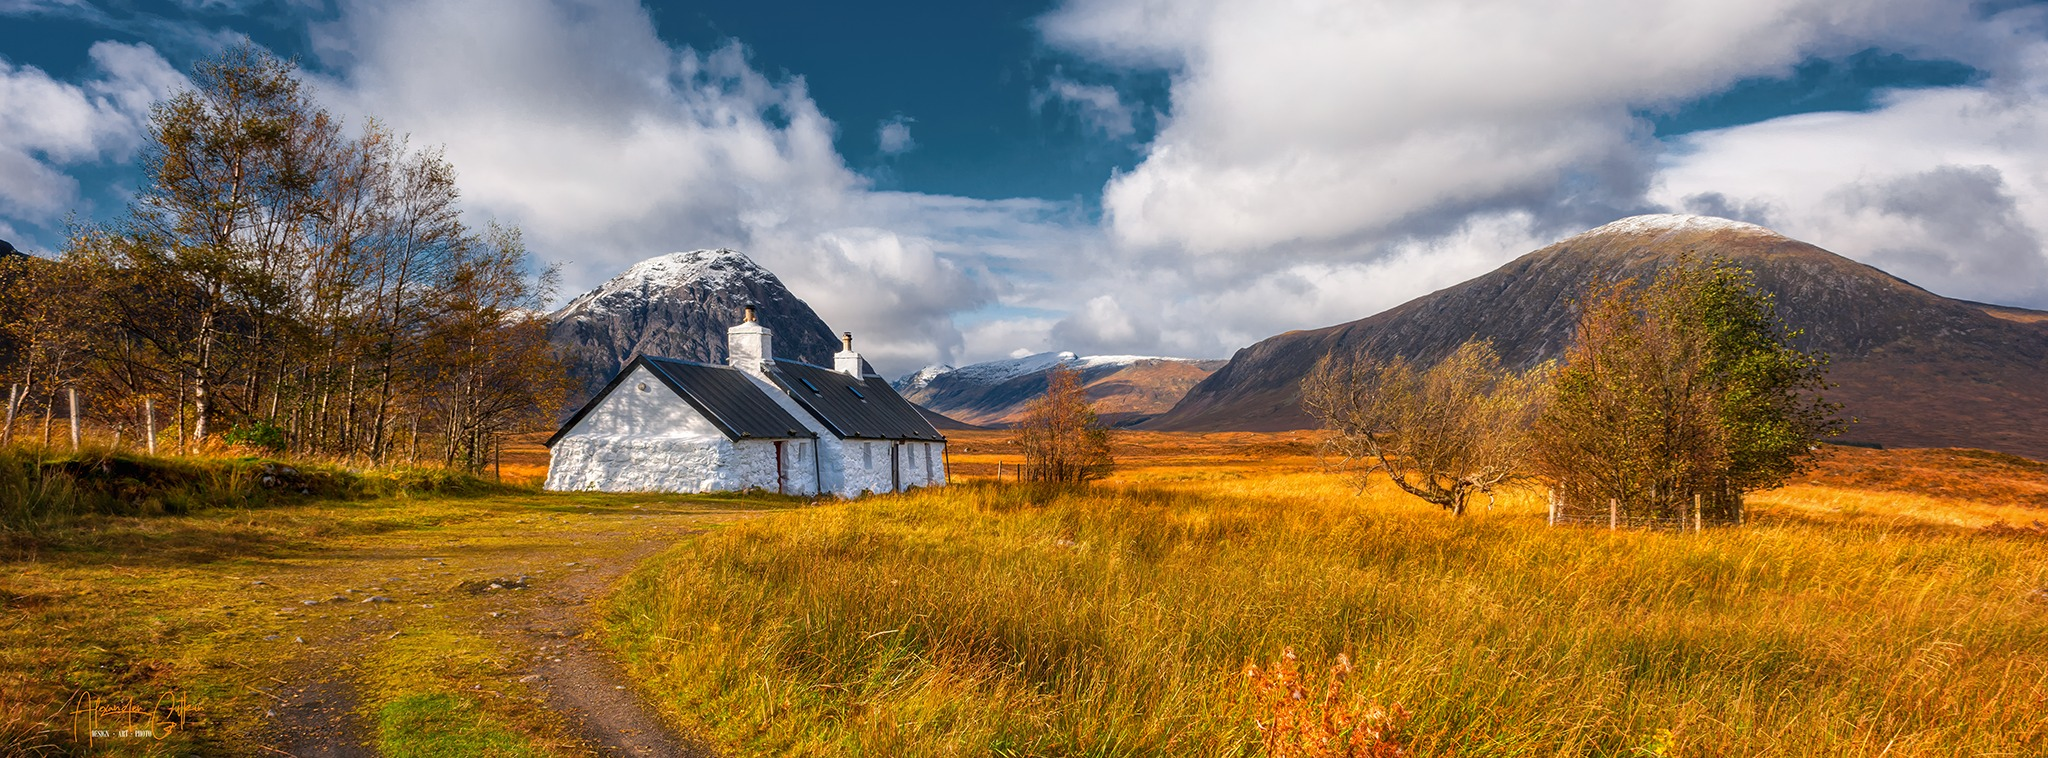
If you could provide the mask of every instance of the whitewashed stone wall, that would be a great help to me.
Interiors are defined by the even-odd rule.
[[[865,493],[886,493],[891,491],[891,479],[889,467],[889,443],[885,441],[850,439],[841,442],[841,460],[845,475],[839,491],[842,495],[850,497]]]
[[[712,440],[690,440],[678,438],[640,438],[609,436],[585,436],[560,439],[552,450],[547,489],[561,491],[652,492],[693,493],[745,489],[738,475],[724,464],[736,456],[731,443],[722,437]]]
[[[638,368],[552,448],[546,489],[564,491],[657,492],[691,493],[776,488],[776,476],[773,441],[750,440],[735,444],[684,400],[643,367]]]
[[[905,488],[932,486],[942,486],[946,483],[944,457],[944,443],[906,442],[901,447],[900,454],[903,461],[903,483]]]
[[[546,489],[559,491],[664,492],[690,493],[757,489],[776,492],[778,481],[774,440],[732,441],[644,367],[638,368],[552,448]],[[840,440],[799,404],[752,368],[740,367],[768,396],[818,437],[784,441],[784,492],[808,496],[822,491],[848,498],[891,491],[890,454],[897,454],[902,488],[944,485],[944,443],[907,442],[897,446],[886,440]],[[926,464],[925,446],[930,445],[930,466]]]
[[[822,479],[822,491],[851,497],[839,487],[843,477],[836,445],[838,441],[831,431],[764,375],[759,369],[740,366],[744,373],[780,407],[818,437],[814,440],[803,440],[807,449],[806,459],[798,466],[792,466],[790,483],[793,491],[801,478],[804,494],[815,494]],[[823,455],[822,459],[815,464],[810,461],[809,455]]]

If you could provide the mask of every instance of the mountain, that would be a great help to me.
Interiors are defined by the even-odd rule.
[[[909,400],[968,424],[1001,425],[1016,422],[1030,400],[1044,393],[1051,369],[1063,364],[1077,371],[1093,407],[1108,424],[1129,425],[1167,410],[1192,387],[1225,362],[1139,356],[1078,356],[1070,352],[1050,352],[959,367],[930,366],[896,380],[893,384]]]
[[[980,430],[986,428],[963,422],[920,405],[912,403],[913,407],[936,429],[942,432],[953,431]]]
[[[1840,386],[1827,394],[1856,419],[1842,440],[1912,447],[1977,447],[2048,460],[2048,313],[1943,298],[1879,270],[1755,225],[1700,216],[1656,215],[1622,219],[1525,255],[1489,273],[1364,319],[1321,329],[1284,333],[1240,350],[1227,364],[1192,389],[1174,408],[1143,426],[1163,430],[1276,430],[1314,426],[1299,404],[1299,381],[1324,354],[1360,351],[1433,363],[1470,337],[1491,338],[1507,363],[1523,367],[1559,355],[1572,335],[1574,312],[1569,304],[1594,282],[1612,277],[1646,277],[1686,253],[1698,257],[1723,256],[1754,271],[1760,288],[1775,295],[1780,316],[1804,333],[1799,344],[1831,355],[1829,378]]]
[[[642,261],[601,286],[578,297],[548,317],[550,340],[562,350],[571,374],[581,386],[567,407],[577,408],[637,355],[645,354],[718,364],[726,360],[726,330],[742,319],[744,305],[756,304],[758,321],[774,330],[774,354],[828,367],[841,342],[806,303],[792,294],[773,274],[740,252],[720,249],[679,252]]]

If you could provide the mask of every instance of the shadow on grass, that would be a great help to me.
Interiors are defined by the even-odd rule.
[[[30,532],[0,532],[0,565],[12,562],[38,562],[52,565],[161,568],[314,556],[352,548],[335,544],[337,539],[402,531],[430,532],[477,521],[531,515],[543,518],[568,518],[585,515],[680,516],[788,510],[806,507],[814,502],[803,498],[758,494],[672,495],[668,494],[552,493],[516,490],[510,493],[414,496],[405,494],[362,499],[303,502],[258,508],[217,508],[186,515],[115,516],[88,514],[67,519]]]

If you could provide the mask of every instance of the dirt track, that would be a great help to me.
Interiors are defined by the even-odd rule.
[[[373,670],[377,649],[409,634],[453,632],[491,645],[478,656],[495,666],[495,687],[476,683],[474,697],[498,700],[514,711],[540,712],[544,747],[571,754],[646,756],[710,756],[714,752],[676,729],[639,695],[595,637],[598,602],[639,562],[709,524],[750,516],[751,512],[700,510],[678,503],[597,511],[578,510],[475,522],[432,532],[402,531],[360,539],[263,578],[265,585],[305,610],[293,615],[303,632],[280,636],[302,647],[277,682],[259,750],[296,756],[374,756],[375,728],[360,695],[379,672]]]

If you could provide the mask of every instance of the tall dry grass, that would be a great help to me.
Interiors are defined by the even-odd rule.
[[[1097,489],[1049,490],[976,483],[766,517],[690,540],[637,572],[609,607],[610,636],[658,700],[743,755],[1253,755],[1261,750],[1256,723],[1273,715],[1243,670],[1295,647],[1304,670],[1326,670],[1344,653],[1354,663],[1343,696],[1407,707],[1403,740],[1415,755],[2040,755],[2048,748],[2048,606],[2032,593],[2048,585],[2048,542],[1906,520],[1763,515],[1749,527],[1685,535],[1547,527],[1535,497],[1517,497],[1459,520],[1379,486],[1357,495],[1331,475],[1232,457],[1227,448],[1199,450],[1204,466],[1143,468]]]

